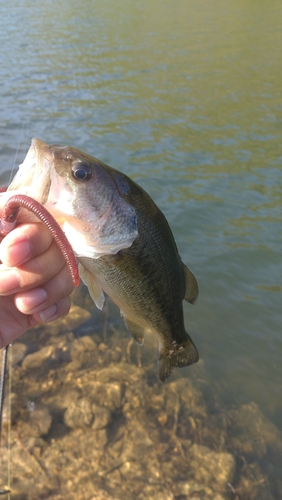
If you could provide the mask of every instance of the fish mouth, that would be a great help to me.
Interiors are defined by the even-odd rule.
[[[25,194],[33,198],[43,205],[46,203],[49,195],[51,184],[51,173],[53,162],[53,155],[50,146],[39,139],[33,138],[31,142],[31,145],[23,162],[19,167],[18,171],[8,188],[8,191],[15,191],[21,194]]]
[[[31,148],[33,148],[35,152],[35,156],[38,173],[39,174],[35,174],[34,182],[39,186],[42,181],[43,188],[40,196],[40,203],[44,205],[47,201],[49,195],[51,184],[51,178],[50,174],[53,162],[53,156],[49,146],[45,143],[39,139],[33,138],[31,142]]]

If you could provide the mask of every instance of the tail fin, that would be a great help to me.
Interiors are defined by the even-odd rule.
[[[197,349],[189,335],[187,333],[188,339],[184,342],[178,345],[176,342],[172,342],[170,348],[162,347],[160,354],[158,368],[159,379],[163,382],[168,378],[175,367],[184,367],[194,363],[198,361],[199,355]]]

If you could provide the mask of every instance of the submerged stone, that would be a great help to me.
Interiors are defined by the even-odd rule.
[[[68,331],[72,331],[78,328],[91,318],[91,313],[83,308],[73,304],[67,316],[64,317],[50,323],[47,326],[50,335],[56,335],[61,334]]]
[[[77,361],[82,364],[87,362],[93,360],[93,365],[95,360],[94,356],[94,352],[97,348],[96,344],[90,336],[84,336],[73,340],[70,346],[70,356],[72,361]]]
[[[82,428],[86,426],[90,427],[93,421],[93,415],[92,404],[90,399],[86,397],[83,397],[70,404],[66,410],[64,416],[64,422],[67,427],[74,428]]]
[[[172,487],[173,492],[176,498],[180,497],[186,500],[193,498],[199,498],[202,500],[226,500],[226,496],[218,492],[216,492],[211,488],[202,484],[203,483],[198,483],[194,481],[180,481],[173,484]]]
[[[232,418],[233,422],[232,429],[232,441],[235,448],[248,456],[261,458],[267,454],[269,450],[280,453],[282,457],[282,441],[281,434],[273,423],[265,417],[257,405],[254,402],[240,406],[239,410],[232,412]]]
[[[25,356],[28,348],[27,345],[19,342],[16,342],[12,344],[12,348],[10,352],[11,352],[12,356],[12,365],[15,366],[21,363],[21,362]]]
[[[28,354],[23,360],[22,364],[22,368],[25,370],[34,370],[40,368],[42,368],[43,363],[50,360],[51,357],[55,351],[55,347],[52,345],[48,345],[31,354]]]
[[[228,490],[227,483],[232,483],[235,471],[235,466],[236,466],[234,457],[230,453],[220,452],[216,452],[203,445],[193,444],[190,448],[188,453],[189,459],[189,463],[191,474],[195,481],[206,486],[213,485],[214,491],[224,492]]]
[[[29,423],[35,430],[38,436],[42,436],[47,435],[50,429],[52,422],[52,416],[49,411],[47,407],[38,407],[36,404],[35,407],[31,412],[30,410]]]
[[[206,400],[202,391],[203,383],[176,372],[168,383],[163,385],[157,380],[155,357],[150,365],[143,358],[139,359],[124,332],[120,333],[113,327],[113,334],[110,329],[107,338],[101,333],[94,332],[80,336],[69,331],[50,338],[49,326],[36,331],[44,342],[49,344],[24,358],[22,364],[16,366],[13,387],[13,401],[18,409],[12,428],[12,470],[16,471],[12,479],[13,492],[31,500],[92,500],[189,500],[193,498],[204,500],[228,500],[237,496],[245,500],[277,500],[279,489],[276,472],[264,468],[270,455],[278,468],[282,437],[255,404],[243,405],[238,409],[212,408],[211,402]],[[36,402],[29,414],[24,409],[28,399]],[[0,480],[5,484],[4,468],[0,473]],[[202,365],[199,377],[205,377]],[[27,468],[23,464],[25,453]],[[16,463],[20,455],[22,464]],[[34,462],[36,458],[40,470]],[[210,382],[207,378],[205,388]]]
[[[93,404],[92,405],[92,410],[94,418],[94,421],[92,425],[92,429],[96,430],[104,428],[108,426],[111,420],[112,416],[112,415],[111,411],[107,408]]]

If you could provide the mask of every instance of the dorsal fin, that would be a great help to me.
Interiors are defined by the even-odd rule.
[[[198,296],[198,287],[196,279],[190,270],[183,264],[183,268],[185,276],[186,288],[184,299],[188,302],[194,305]]]

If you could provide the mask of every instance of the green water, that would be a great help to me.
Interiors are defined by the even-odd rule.
[[[266,417],[282,431],[282,344],[281,335],[282,263],[281,259],[282,153],[281,141],[282,105],[281,91],[282,5],[280,1],[204,0],[197,1],[145,0],[132,2],[128,0],[40,2],[25,0],[8,3],[0,0],[0,89],[0,163],[2,183],[7,183],[18,150],[16,165],[23,160],[33,135],[51,143],[66,143],[92,154],[129,175],[147,190],[165,214],[171,225],[182,259],[193,271],[199,283],[200,294],[196,308],[185,306],[186,325],[198,348],[209,379],[206,397],[215,392],[223,405],[239,407],[243,403],[255,402]],[[191,368],[183,370],[183,375],[190,377]]]

